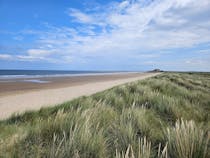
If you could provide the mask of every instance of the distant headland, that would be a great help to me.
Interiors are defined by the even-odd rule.
[[[150,71],[147,72],[154,72],[152,73],[157,72],[165,72],[162,70],[158,69],[154,69]]]

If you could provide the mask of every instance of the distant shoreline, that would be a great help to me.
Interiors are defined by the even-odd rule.
[[[48,78],[44,79],[51,82],[42,83],[22,82],[0,83],[0,119],[7,118],[12,114],[18,112],[23,112],[27,110],[36,110],[44,106],[50,106],[62,103],[81,96],[91,95],[97,92],[105,90],[121,84],[134,81],[143,79],[154,76],[160,73],[129,73],[125,74],[100,75],[94,76],[78,76],[70,77]]]
[[[62,87],[76,86],[85,84],[90,83],[107,81],[114,80],[129,78],[140,76],[138,75],[143,73],[133,73],[135,72],[121,73],[117,72],[115,73],[110,73],[90,74],[74,74],[66,76],[65,75],[55,76],[34,77],[32,76],[28,77],[18,78],[0,79],[0,96],[4,96],[6,95],[27,93],[27,92],[40,90],[47,89],[64,88]]]
[[[9,80],[10,81],[17,79],[26,79],[43,78],[65,77],[84,76],[95,76],[104,75],[121,74],[140,73],[142,72],[98,72],[96,73],[80,73],[64,74],[53,74],[37,75],[0,75],[0,82],[3,81]]]
[[[61,77],[78,76],[101,75],[118,74],[136,73],[140,73],[136,71],[73,71],[49,70],[0,70],[0,81],[3,80],[13,79],[36,78],[54,77]]]

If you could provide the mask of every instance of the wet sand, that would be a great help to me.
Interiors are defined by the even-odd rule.
[[[15,82],[0,82],[0,119],[4,119],[10,116],[14,113],[20,113],[29,110],[36,110],[42,107],[51,106],[65,102],[81,96],[85,96],[93,94],[97,92],[105,90],[114,86],[137,80],[143,79],[157,75],[159,73],[128,73],[126,74],[125,73],[121,74],[97,75],[91,76],[83,76],[61,77],[56,77],[36,78],[35,80],[45,81],[41,83],[30,82],[34,80],[26,78],[26,82],[21,81],[24,79],[16,79]]]
[[[142,73],[120,73],[122,74],[118,74],[98,75],[79,76],[59,77],[52,77],[32,78],[28,78],[14,79],[4,80],[0,80],[0,96],[5,96],[13,94],[20,94],[32,91],[34,91],[46,89],[53,89],[57,88],[68,87],[86,84],[89,83],[101,82],[122,79],[137,77],[142,75]],[[33,80],[36,81],[40,81],[44,83],[33,82]]]

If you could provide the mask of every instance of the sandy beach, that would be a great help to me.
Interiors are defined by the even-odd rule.
[[[29,110],[37,110],[42,107],[51,106],[65,102],[81,96],[85,96],[93,94],[97,92],[105,90],[114,86],[120,85],[125,83],[143,79],[157,75],[158,73],[128,73],[126,74],[125,73],[121,74],[97,75],[91,76],[85,76],[63,77],[42,78],[39,80],[46,81],[42,83],[25,82],[21,82],[17,80],[16,82],[0,82],[0,119],[4,119],[10,116],[14,113],[20,113]]]

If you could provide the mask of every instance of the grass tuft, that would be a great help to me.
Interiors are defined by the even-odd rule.
[[[203,158],[207,157],[207,149],[209,142],[209,135],[207,138],[203,129],[195,124],[195,122],[191,120],[189,121],[184,121],[183,119],[176,121],[175,127],[169,128],[167,130],[167,140],[169,144],[169,152],[171,156],[171,157],[184,158],[184,157],[189,158]]]

